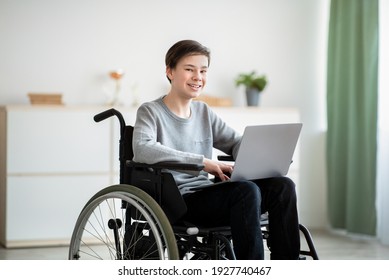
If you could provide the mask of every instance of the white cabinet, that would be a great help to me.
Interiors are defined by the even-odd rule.
[[[212,110],[217,114],[227,123],[232,127],[242,133],[243,133],[245,127],[249,125],[269,124],[286,123],[295,123],[300,121],[300,118],[298,110],[292,108],[288,108],[264,109],[256,107],[231,107],[233,108],[225,107],[217,107]]]
[[[106,186],[118,183],[118,156],[119,124],[116,117],[96,124],[93,120],[94,115],[108,108],[102,107],[47,106],[2,106],[0,112],[0,243],[7,247],[51,245],[68,244],[77,218],[82,208],[91,196]],[[283,109],[267,110],[256,108],[214,108],[215,112],[234,128],[242,132],[246,125],[254,124],[299,122],[299,115],[296,110]],[[134,125],[136,112],[136,108],[118,108],[128,124]],[[298,150],[290,173],[293,180],[298,180]]]
[[[7,247],[13,247],[48,244],[52,245],[69,243],[73,228],[79,213],[89,198],[99,190],[109,185],[112,181],[112,171],[110,146],[112,145],[110,122],[104,122],[98,125],[93,120],[93,116],[105,108],[88,108],[53,106],[7,106],[0,109],[1,150],[0,193],[1,198],[0,219],[0,243]]]
[[[15,176],[9,176],[7,182],[7,201],[5,234],[6,238],[4,244],[8,247],[32,246],[41,245],[55,245],[68,244],[76,221],[82,208],[91,197],[95,193],[109,184],[108,176],[104,175],[87,175],[55,174],[57,175]]]
[[[27,174],[31,173],[36,174],[51,173],[107,172],[109,169],[109,154],[107,148],[110,142],[109,135],[108,123],[104,123],[103,127],[98,127],[93,120],[93,114],[97,111],[93,110],[65,110],[64,108],[40,110],[34,108],[34,110],[23,111],[17,110],[11,110],[7,112],[7,172],[13,174]]]

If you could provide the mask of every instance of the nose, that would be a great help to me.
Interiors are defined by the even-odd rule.
[[[192,78],[193,78],[193,80],[197,81],[201,81],[202,80],[202,76],[200,72],[199,71],[195,71]]]

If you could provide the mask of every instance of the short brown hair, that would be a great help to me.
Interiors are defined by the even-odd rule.
[[[210,63],[210,50],[206,47],[202,45],[198,42],[193,40],[181,40],[183,41],[179,41],[172,46],[167,52],[165,58],[165,63],[166,67],[173,69],[175,68],[179,60],[189,55],[203,55],[207,57],[208,59],[208,67]],[[168,79],[170,83],[170,79],[168,78]]]

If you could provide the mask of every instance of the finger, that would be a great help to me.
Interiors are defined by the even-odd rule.
[[[223,173],[223,175],[222,173],[220,177],[221,181],[225,181],[230,179],[227,175]]]

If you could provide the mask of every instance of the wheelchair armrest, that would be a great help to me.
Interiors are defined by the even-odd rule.
[[[135,162],[131,160],[126,161],[127,165],[127,166],[136,167],[146,168],[161,169],[180,170],[197,171],[201,171],[204,167],[204,165],[200,164],[191,164],[175,162],[163,162],[152,164],[148,164]]]
[[[218,160],[223,161],[234,161],[233,157],[230,155],[219,155],[217,158]]]

